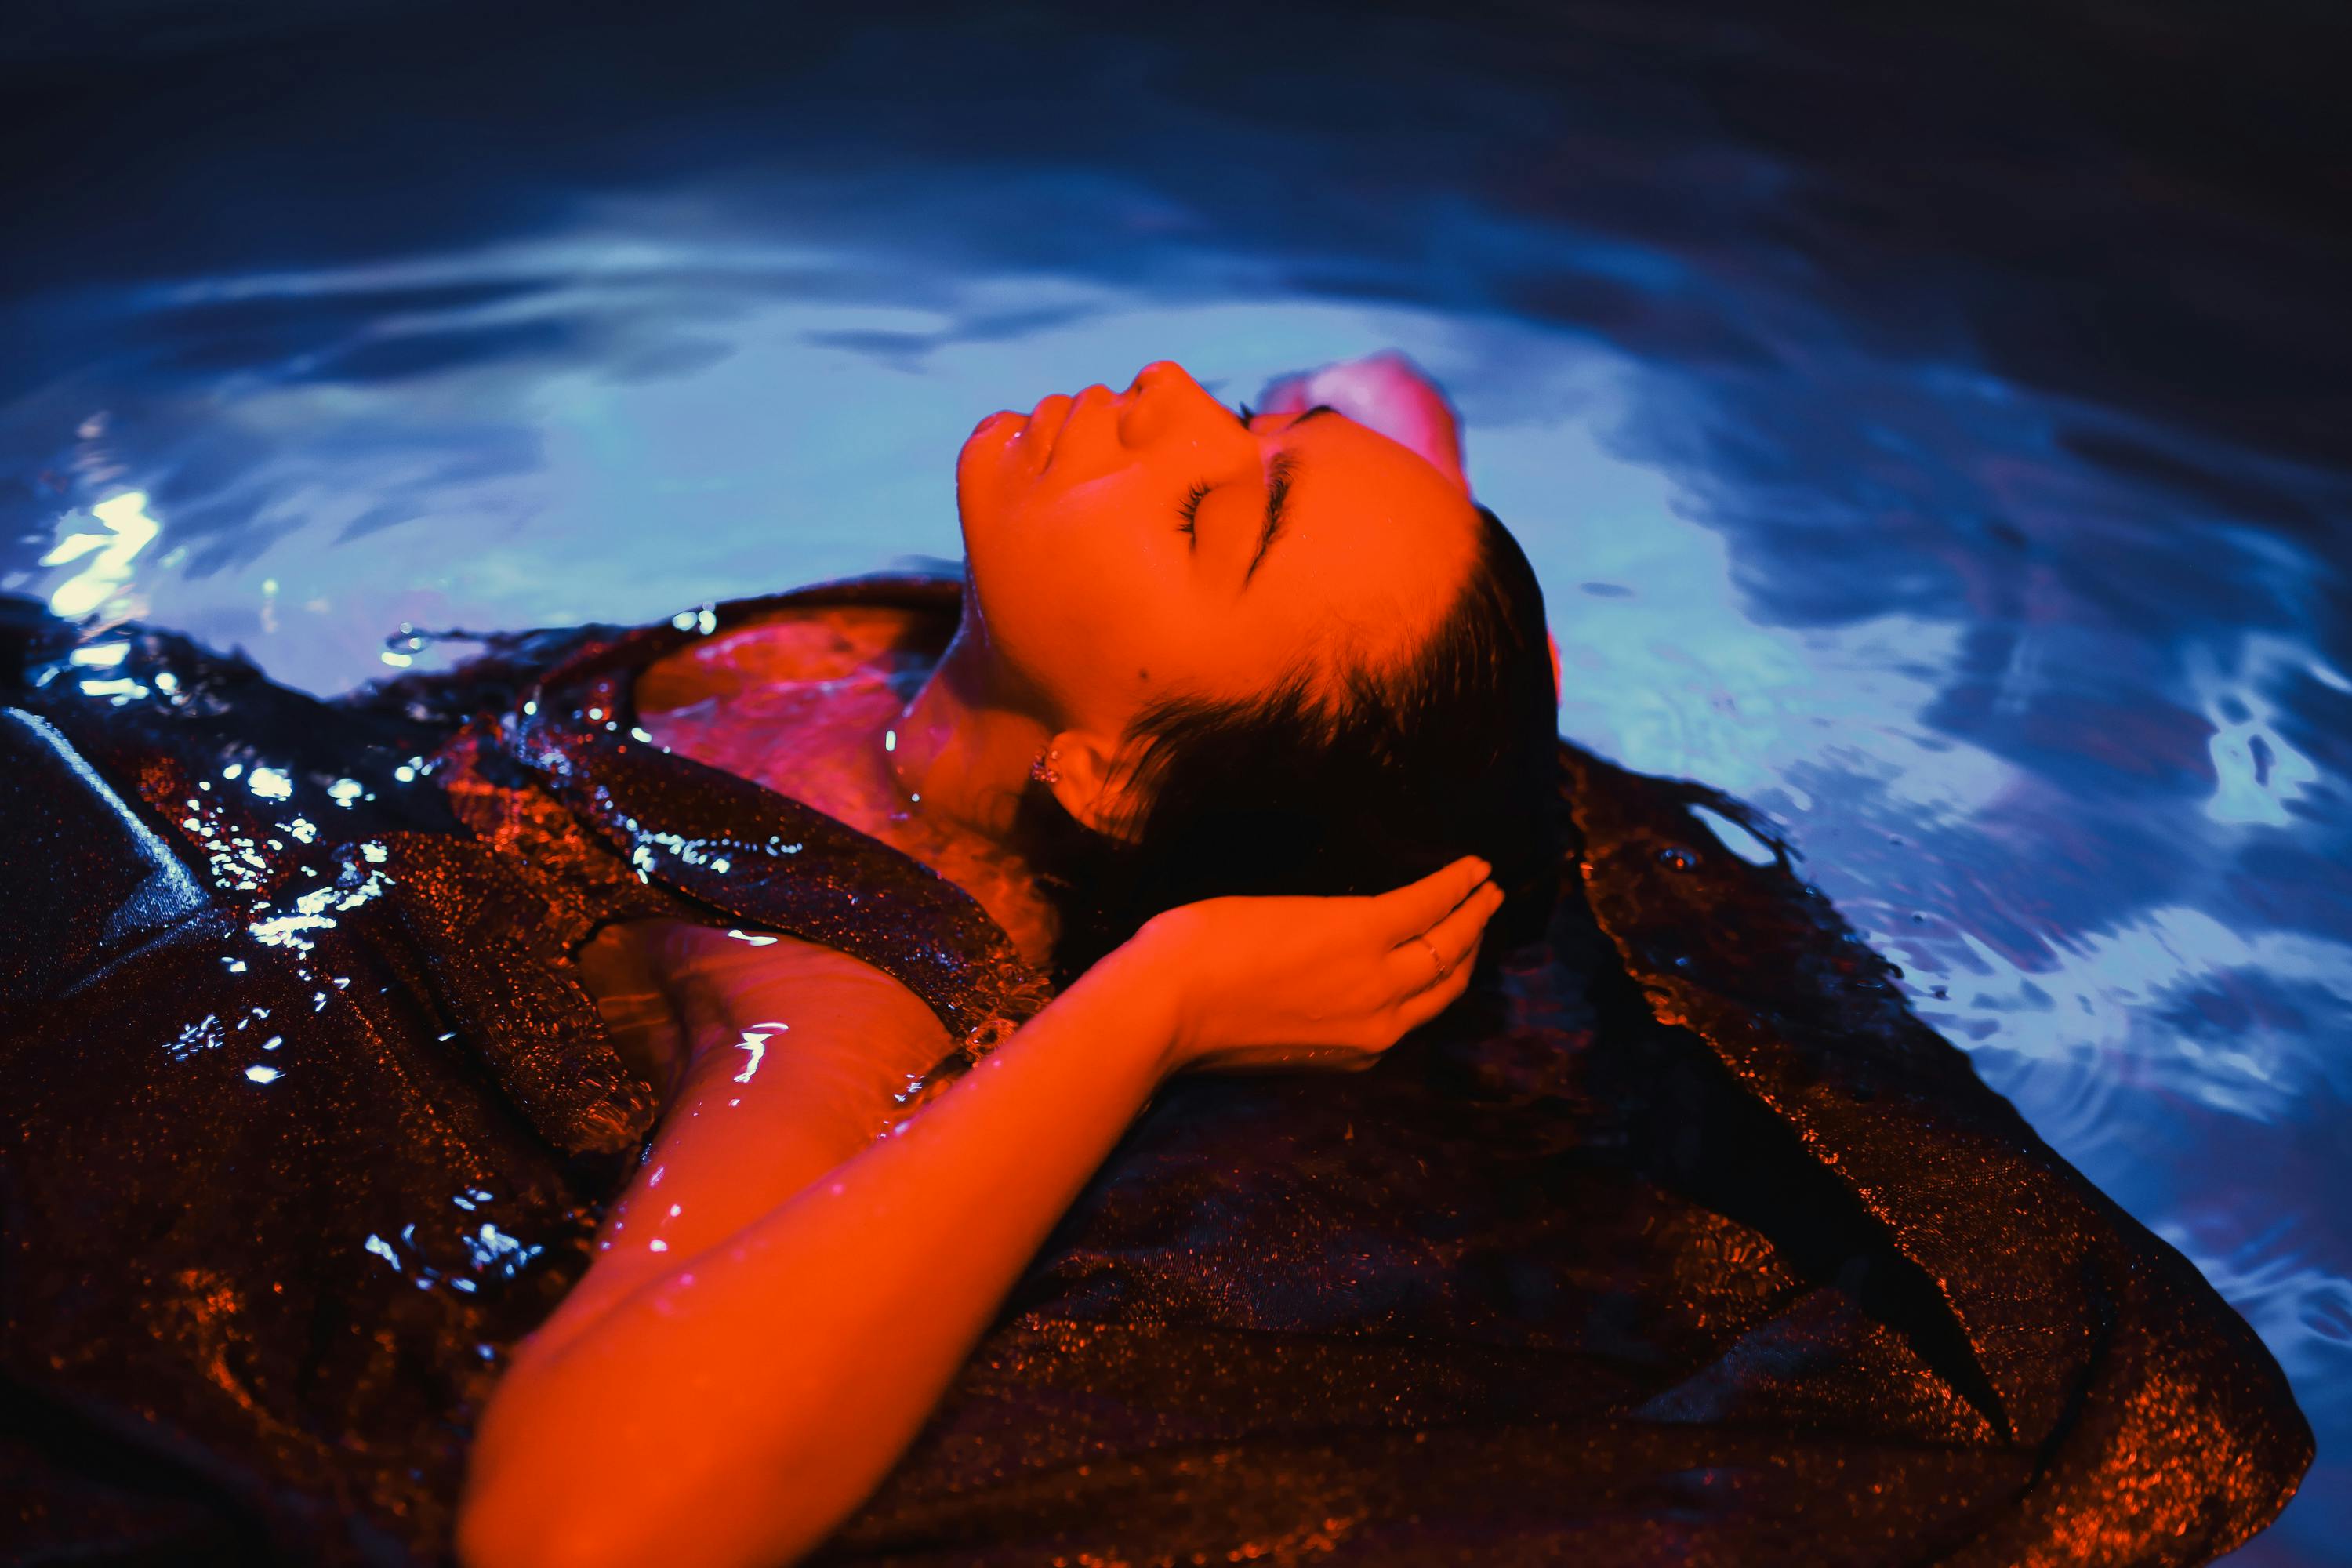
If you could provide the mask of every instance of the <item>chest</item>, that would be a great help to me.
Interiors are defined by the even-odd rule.
[[[895,721],[930,673],[937,652],[910,639],[915,623],[900,611],[851,607],[801,613],[692,644],[646,668],[634,691],[640,722],[660,745],[798,799],[915,858],[960,887],[982,905],[1032,964],[1045,963],[1053,941],[1052,916],[1018,857],[987,840],[929,817],[900,792],[888,766]]]

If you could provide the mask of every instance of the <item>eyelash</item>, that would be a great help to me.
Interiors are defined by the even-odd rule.
[[[1191,488],[1179,510],[1181,520],[1179,531],[1196,540],[1195,525],[1198,508],[1212,488],[1205,482],[1199,482]],[[1255,413],[1244,402],[1238,406],[1237,416],[1243,428],[1248,430]]]
[[[1195,535],[1195,521],[1199,507],[1212,488],[1204,481],[1193,485],[1188,491],[1185,499],[1179,508],[1179,513],[1182,521],[1179,531],[1189,537]]]

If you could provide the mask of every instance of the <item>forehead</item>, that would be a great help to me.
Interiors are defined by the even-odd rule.
[[[1451,606],[1469,570],[1478,520],[1471,500],[1427,460],[1393,440],[1338,414],[1324,414],[1296,426],[1286,416],[1254,420],[1269,460],[1281,454],[1290,475],[1281,532],[1255,581],[1288,611],[1328,614],[1353,630],[1363,654],[1375,658],[1418,641]]]

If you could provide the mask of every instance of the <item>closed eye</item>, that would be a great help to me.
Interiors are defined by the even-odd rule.
[[[1195,549],[1197,545],[1195,528],[1198,509],[1212,488],[1205,482],[1198,482],[1190,489],[1179,509],[1179,514],[1181,520],[1179,531],[1193,540]]]

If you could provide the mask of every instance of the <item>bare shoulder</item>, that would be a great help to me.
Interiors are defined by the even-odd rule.
[[[653,921],[628,928],[679,1018],[688,1064],[738,1047],[742,1034],[762,1025],[780,1025],[773,1034],[792,1034],[796,1052],[823,1045],[829,1054],[865,1059],[878,1075],[926,1071],[955,1045],[931,1009],[894,976],[845,952],[783,933],[706,926],[681,921]]]
[[[645,1280],[712,1248],[866,1148],[911,1112],[915,1089],[954,1047],[947,1030],[919,999],[884,971],[835,950],[780,933],[734,931],[676,921],[640,921],[608,929],[597,942],[633,954],[630,963],[607,961],[609,973],[650,975],[673,1009],[677,1052],[669,1063],[663,1114],[646,1161],[608,1213],[590,1270],[540,1336],[542,1352],[569,1341],[586,1322]]]

